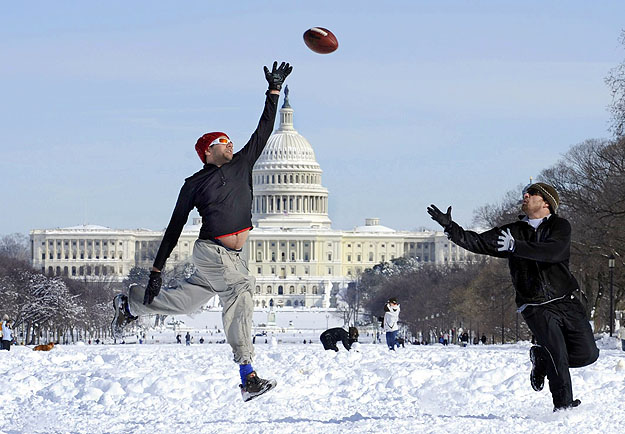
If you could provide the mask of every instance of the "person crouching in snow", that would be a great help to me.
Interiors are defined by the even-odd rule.
[[[384,308],[385,312],[383,324],[386,335],[386,340],[389,350],[395,351],[395,346],[399,347],[399,344],[397,342],[397,336],[399,328],[398,323],[399,316],[400,310],[400,306],[395,298],[390,298],[386,303]]]
[[[325,331],[320,335],[320,340],[325,350],[333,350],[338,352],[337,342],[341,341],[345,349],[349,351],[358,340],[359,333],[357,327],[349,327],[349,332],[340,327],[332,328]]]

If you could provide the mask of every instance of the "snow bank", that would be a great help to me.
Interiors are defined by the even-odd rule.
[[[602,352],[598,362],[590,367],[572,370],[575,397],[582,399],[582,405],[573,410],[553,414],[549,391],[534,392],[529,385],[529,343],[500,346],[409,346],[390,353],[385,345],[361,344],[358,352],[324,352],[316,336],[310,336],[314,344],[268,342],[256,345],[257,356],[254,365],[261,376],[278,380],[277,389],[249,403],[242,402],[238,388],[238,370],[231,360],[230,347],[225,344],[184,344],[56,346],[51,352],[34,352],[28,347],[13,347],[10,352],[0,351],[0,407],[4,417],[0,432],[7,433],[232,433],[236,432],[257,433],[415,433],[509,433],[618,433],[625,427],[625,352],[617,350],[614,339],[601,341]]]

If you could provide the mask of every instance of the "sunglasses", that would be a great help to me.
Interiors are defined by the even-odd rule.
[[[214,141],[210,143],[209,147],[211,147],[215,145],[221,145],[219,144],[227,145],[231,143],[232,143],[229,138],[223,137],[221,137],[214,140]]]
[[[533,188],[531,188],[527,190],[526,193],[531,196],[539,195],[539,196],[543,197],[542,193],[537,189]]]

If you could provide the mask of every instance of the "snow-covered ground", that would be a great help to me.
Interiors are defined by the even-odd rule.
[[[553,413],[549,391],[534,392],[529,385],[529,343],[461,347],[455,346],[407,346],[393,353],[380,344],[361,344],[358,351],[324,352],[315,335],[307,334],[314,344],[278,342],[276,338],[256,345],[257,356],[254,365],[261,376],[278,380],[278,388],[255,400],[243,403],[238,388],[238,369],[231,360],[230,347],[226,344],[179,344],[75,345],[59,346],[48,352],[34,352],[30,347],[16,346],[10,352],[0,351],[0,432],[5,433],[299,433],[561,433],[622,433],[625,428],[625,353],[617,349],[617,339],[600,340],[601,356],[593,366],[572,370],[574,394],[583,404],[574,410]]]

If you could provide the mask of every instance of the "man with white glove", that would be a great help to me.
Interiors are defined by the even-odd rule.
[[[432,204],[427,210],[431,217],[442,226],[451,241],[469,251],[507,259],[516,293],[516,303],[538,344],[530,349],[530,357],[533,366],[530,376],[531,385],[537,392],[543,389],[545,375],[548,379],[554,405],[554,411],[578,406],[581,402],[573,397],[569,367],[584,367],[595,362],[599,356],[584,304],[585,298],[569,268],[571,229],[569,222],[556,214],[559,203],[559,196],[553,187],[544,183],[533,183],[523,194],[522,210],[525,215],[518,221],[480,233],[466,231],[452,220],[450,206],[445,214]]]

